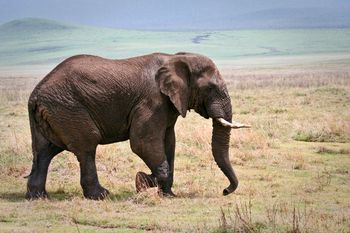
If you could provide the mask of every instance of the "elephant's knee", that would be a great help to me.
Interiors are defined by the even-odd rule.
[[[155,170],[154,174],[156,177],[158,181],[164,181],[168,180],[170,171],[169,170],[169,165],[167,161],[168,160],[166,160],[162,162]]]

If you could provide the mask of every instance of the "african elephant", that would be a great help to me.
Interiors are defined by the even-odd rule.
[[[112,60],[90,55],[79,55],[68,58],[51,71],[35,88],[31,94],[28,103],[29,116],[32,139],[33,162],[27,185],[26,199],[32,199],[47,196],[45,185],[49,165],[53,157],[64,150],[74,153],[79,161],[81,174],[80,181],[84,196],[91,199],[103,199],[109,192],[99,184],[95,162],[96,145],[130,140],[131,149],[146,163],[158,185],[160,192],[166,195],[173,195],[172,188],[173,180],[175,139],[174,126],[179,115],[185,117],[188,110],[193,109],[203,117],[213,119],[212,152],[216,162],[222,171],[230,181],[230,185],[223,191],[224,196],[237,189],[238,181],[229,160],[229,141],[231,128],[239,128],[247,126],[230,120],[232,115],[230,98],[225,84],[215,64],[208,58],[201,55],[181,52],[173,55],[169,54],[157,53],[120,60]]]

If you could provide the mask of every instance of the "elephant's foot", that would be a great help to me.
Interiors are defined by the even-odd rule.
[[[172,192],[172,191],[171,189],[166,191],[165,191],[160,188],[159,187],[159,191],[158,191],[161,196],[169,198],[173,198],[177,196]]]
[[[48,195],[46,191],[45,190],[41,191],[37,190],[30,190],[30,191],[28,190],[25,196],[26,199],[28,200],[43,199],[48,198]]]
[[[102,185],[97,184],[95,187],[91,188],[83,188],[83,193],[85,198],[95,200],[102,200],[108,196],[109,192],[109,191],[101,186]]]
[[[164,196],[162,197],[167,197],[172,198],[177,196],[173,193],[169,184],[169,182],[165,181],[163,182],[159,182],[158,187],[159,185],[159,189],[158,191],[159,195]]]
[[[29,177],[27,185],[27,192],[25,196],[26,199],[29,200],[41,199],[48,198],[48,195],[45,189],[45,181],[41,178],[44,176],[40,176],[30,175],[27,177]]]
[[[135,182],[136,190],[137,192],[141,192],[149,188],[155,187],[157,186],[157,182],[155,177],[151,175],[147,175],[146,173],[142,172],[138,172],[136,175]]]

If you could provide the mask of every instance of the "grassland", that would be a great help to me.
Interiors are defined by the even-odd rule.
[[[295,68],[244,71],[227,69],[222,72],[227,81],[234,108],[234,119],[253,125],[253,129],[237,130],[232,132],[230,149],[231,159],[240,181],[240,186],[234,194],[224,197],[220,194],[228,182],[215,163],[211,155],[211,122],[191,112],[186,119],[179,119],[176,127],[177,141],[174,190],[178,197],[173,199],[159,198],[154,188],[143,194],[135,193],[134,180],[137,171],[148,171],[142,161],[132,153],[127,142],[98,147],[97,167],[101,183],[112,192],[107,200],[98,202],[83,199],[79,181],[79,167],[75,155],[65,152],[56,157],[51,164],[47,184],[47,189],[51,198],[47,200],[29,201],[24,200],[26,181],[23,177],[29,173],[31,165],[31,144],[26,108],[26,101],[31,90],[37,82],[38,78],[0,78],[0,232],[228,232],[350,232],[350,71],[345,64],[342,68],[299,69]]]

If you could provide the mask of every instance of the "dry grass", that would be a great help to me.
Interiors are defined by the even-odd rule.
[[[262,70],[247,72],[249,71],[224,71],[223,73],[227,78],[227,84],[230,89],[236,89],[240,90],[249,89],[260,89],[265,88],[272,89],[298,88],[321,87],[334,85],[341,86],[350,86],[350,70],[311,70],[302,71],[299,69],[284,69],[276,70]]]
[[[301,72],[282,70],[248,72],[238,71],[227,71],[223,73],[228,82],[236,120],[254,125],[252,129],[232,131],[230,147],[231,159],[240,180],[240,185],[235,194],[225,197],[220,194],[229,183],[216,165],[211,154],[211,120],[206,120],[191,112],[186,119],[179,119],[176,128],[177,142],[174,191],[179,197],[172,199],[158,197],[156,188],[137,194],[134,187],[135,174],[139,171],[149,172],[142,160],[132,153],[127,142],[97,147],[97,167],[101,183],[112,192],[107,200],[98,202],[83,199],[79,181],[79,167],[75,157],[67,151],[56,157],[50,166],[47,187],[51,200],[24,201],[26,181],[23,177],[29,173],[31,164],[30,135],[27,116],[26,100],[38,79],[18,78],[0,78],[0,175],[0,232],[141,232],[145,231],[160,232],[350,232],[350,226],[350,132],[350,79],[348,70],[305,71]]]
[[[266,213],[259,215],[254,215],[253,202],[249,200],[244,202],[237,202],[232,212],[230,209],[225,210],[221,208],[221,216],[219,220],[219,227],[212,232],[226,232],[249,233],[268,232],[272,233],[283,232],[293,233],[310,232],[329,232],[324,229],[339,229],[339,232],[347,232],[347,220],[342,212],[335,216],[329,215],[324,215],[313,208],[306,203],[296,203],[271,201],[266,203],[263,208]]]

